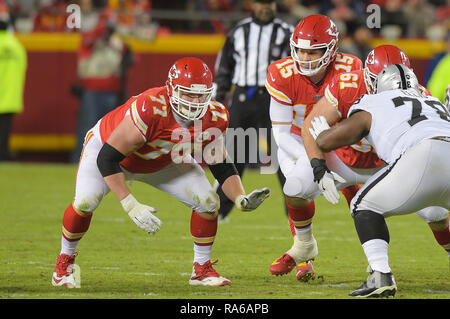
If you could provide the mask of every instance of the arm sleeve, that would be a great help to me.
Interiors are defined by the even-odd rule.
[[[291,124],[272,124],[272,129],[274,138],[277,145],[280,148],[292,157],[292,158],[297,159],[300,157],[301,144],[294,138],[290,132]],[[292,122],[293,114],[293,110],[292,106],[287,106],[282,104],[278,102],[272,98],[270,105],[270,117],[272,122]]]
[[[290,132],[290,125],[282,125],[276,124],[272,125],[273,135],[278,147],[284,151],[291,157],[296,160],[300,157],[301,153],[300,150],[302,146],[292,135]]]

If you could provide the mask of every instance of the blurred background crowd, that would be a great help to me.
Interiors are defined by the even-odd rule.
[[[8,91],[21,93],[15,97],[17,106],[14,111],[1,109],[4,102],[0,99],[0,118],[5,117],[5,124],[0,123],[0,147],[5,144],[12,130],[10,142],[16,159],[18,152],[41,150],[71,152],[69,162],[76,162],[80,154],[85,132],[102,116],[125,101],[128,97],[165,81],[168,67],[176,59],[186,54],[200,56],[211,68],[215,64],[217,55],[227,33],[242,19],[252,14],[252,0],[4,0],[0,0],[0,33],[4,38],[5,47],[0,49],[0,62],[2,71],[9,65],[12,76],[3,75],[2,87],[11,86],[15,76],[18,88]],[[276,0],[277,17],[294,26],[303,18],[312,14],[323,14],[332,18],[340,33],[340,51],[358,56],[363,62],[377,41],[396,43],[410,56],[414,68],[423,84],[427,85],[433,71],[440,61],[450,60],[450,0]],[[17,74],[17,68],[8,57],[12,48],[19,48],[19,44],[6,48],[13,41],[23,44],[27,53],[20,63],[26,83]],[[435,82],[447,86],[449,76],[447,70],[442,68],[441,74]],[[75,27],[70,22],[75,12],[79,17],[79,24]],[[13,122],[11,115],[21,113]],[[0,154],[0,161],[10,159]]]
[[[3,0],[9,7],[15,29],[19,32],[67,32],[88,31],[94,28],[98,20],[107,17],[116,23],[119,34],[134,34],[145,39],[150,39],[157,33],[226,33],[235,22],[250,12],[251,0],[188,0],[184,1],[172,0]],[[374,0],[370,1],[354,0],[277,0],[279,17],[294,25],[303,17],[316,13],[328,15],[336,22],[343,35],[353,35],[358,38],[365,38],[369,36],[367,30],[363,30],[367,17],[372,13],[367,11],[368,5],[375,4],[380,8],[382,28],[370,29],[371,33],[389,38],[397,37],[442,39],[449,25],[450,18],[450,0]],[[83,18],[81,29],[67,29],[66,19],[69,14],[66,10],[68,4],[79,4]]]

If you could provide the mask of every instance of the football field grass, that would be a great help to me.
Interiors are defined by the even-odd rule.
[[[266,186],[272,189],[271,197],[256,211],[248,213],[232,210],[229,223],[220,223],[211,258],[220,261],[214,266],[218,272],[232,281],[232,285],[218,288],[190,286],[188,282],[192,269],[193,246],[189,225],[191,210],[168,195],[135,181],[131,189],[138,201],[160,209],[157,215],[164,223],[160,231],[154,236],[148,235],[136,227],[123,210],[113,194],[108,195],[94,214],[90,229],[79,244],[76,263],[81,268],[81,289],[70,289],[51,286],[51,277],[60,245],[62,216],[73,197],[76,166],[67,164],[0,164],[0,243],[0,299],[263,299],[347,299],[349,292],[360,285],[367,277],[366,269],[367,263],[353,225],[345,198],[336,206],[329,204],[322,196],[316,200],[316,214],[313,225],[320,252],[315,262],[317,278],[309,283],[301,283],[296,280],[294,271],[285,276],[275,277],[269,273],[269,264],[292,246],[292,238],[284,210],[280,187],[275,175],[260,175],[258,169],[245,172],[243,182],[247,192]],[[391,237],[389,261],[399,287],[395,299],[450,299],[449,258],[435,240],[427,225],[414,214],[387,219]]]

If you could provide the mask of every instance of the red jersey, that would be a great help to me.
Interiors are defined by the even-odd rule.
[[[317,84],[312,83],[308,77],[300,74],[294,66],[294,62],[291,56],[276,61],[269,66],[266,82],[266,87],[271,97],[280,103],[294,108],[294,114],[291,128],[291,132],[301,136],[301,129],[303,125],[303,121],[310,112],[312,108],[324,94],[325,88],[335,75],[361,69],[363,64],[360,59],[353,55],[341,53],[337,53],[334,61],[329,65],[325,77]]]
[[[192,155],[195,146],[195,151],[200,150],[213,141],[227,129],[229,122],[229,115],[224,105],[216,101],[211,101],[208,109],[204,116],[187,129],[182,128],[175,119],[170,105],[166,87],[153,88],[129,99],[126,103],[107,114],[100,120],[100,132],[102,143],[106,141],[111,133],[126,115],[130,115],[132,120],[141,133],[146,142],[142,147],[122,160],[120,165],[132,173],[151,173],[160,170],[172,162],[172,149],[176,146],[185,148],[187,143]],[[181,148],[177,148],[177,154],[182,154]]]
[[[341,117],[341,121],[347,118],[348,114],[348,111],[355,101],[367,92],[366,86],[364,80],[364,70],[356,70],[349,73],[343,73],[335,76],[325,90],[325,97],[337,110]],[[354,168],[375,168],[385,164],[377,155],[374,151],[372,146],[363,138],[359,143],[349,146],[345,146],[334,151],[340,159],[347,165]]]
[[[367,94],[367,89],[364,80],[363,70],[357,70],[350,72],[336,75],[325,89],[325,97],[336,109],[341,117],[341,121],[347,118],[349,109],[362,95]],[[368,169],[369,168],[375,168],[385,164],[377,155],[374,151],[373,147],[363,138],[359,143],[353,145],[340,148],[335,151],[339,158],[347,165],[351,167]],[[425,95],[429,95],[427,89],[420,85],[420,91]]]

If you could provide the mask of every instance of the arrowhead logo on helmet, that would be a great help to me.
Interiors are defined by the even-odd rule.
[[[173,79],[177,79],[179,76],[180,72],[177,68],[175,64],[170,68],[169,73],[169,79],[170,77],[173,81]]]
[[[339,33],[336,24],[327,16],[315,14],[316,15],[311,15],[301,20],[296,27],[291,37],[290,45],[291,47],[291,55],[294,61],[294,65],[297,71],[302,75],[311,76],[317,73],[323,68],[327,66],[334,61],[336,54]],[[302,60],[299,56],[299,49],[308,50],[316,50],[318,49],[325,50],[321,57],[314,60]]]
[[[208,108],[210,102],[213,89],[213,76],[208,66],[201,60],[197,58],[190,57],[183,58],[175,62],[173,66],[169,69],[168,79],[166,83],[170,104],[174,112],[179,116],[187,120],[197,120],[202,118],[205,114]]]
[[[411,67],[409,59],[405,53],[401,49],[396,46],[392,45],[379,45],[369,53],[366,59],[364,69],[364,79],[368,93],[371,94],[374,92],[374,82],[376,77],[386,66],[394,64],[399,64],[404,65],[409,68]]]
[[[335,23],[330,19],[330,26],[328,30],[327,31],[327,32],[330,36],[337,37],[339,33],[337,27]]]

